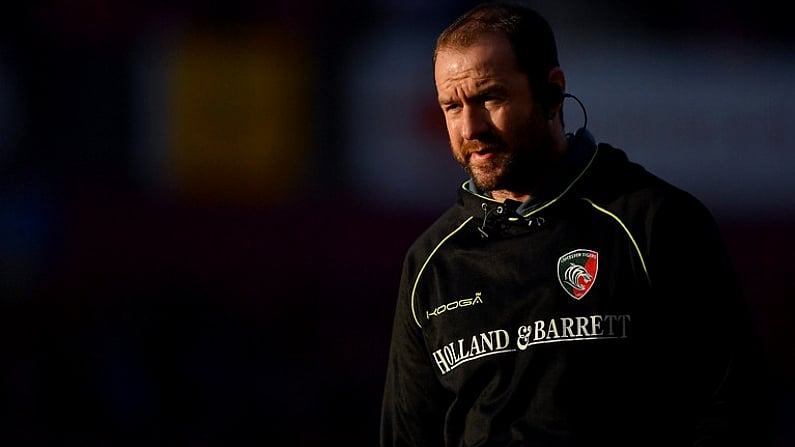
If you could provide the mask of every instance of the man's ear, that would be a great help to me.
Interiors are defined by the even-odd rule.
[[[542,95],[542,102],[548,114],[553,115],[558,112],[565,97],[565,76],[563,70],[559,67],[555,67],[548,73],[547,84]]]

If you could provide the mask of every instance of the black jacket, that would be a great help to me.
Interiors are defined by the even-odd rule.
[[[558,175],[559,184],[527,203],[499,203],[474,191],[469,181],[460,187],[458,201],[419,237],[406,254],[395,315],[382,409],[381,446],[605,446],[766,445],[763,367],[752,321],[713,216],[700,201],[629,161],[624,152],[606,144],[596,145],[590,133],[581,129]]]

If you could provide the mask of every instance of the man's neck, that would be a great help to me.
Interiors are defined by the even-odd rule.
[[[504,190],[494,190],[490,192],[490,196],[495,200],[503,203],[506,199],[511,199],[523,203],[531,197],[531,194],[527,193],[521,193]]]

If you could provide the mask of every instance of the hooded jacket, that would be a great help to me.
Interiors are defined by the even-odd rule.
[[[478,192],[468,180],[459,189],[458,200],[416,239],[405,256],[396,309],[382,405],[381,446],[620,446],[765,445],[761,424],[764,400],[761,364],[753,324],[714,217],[698,199],[631,162],[623,151],[604,143],[596,144],[591,134],[583,128],[570,138],[569,150],[556,175],[557,183],[527,202],[498,202]]]

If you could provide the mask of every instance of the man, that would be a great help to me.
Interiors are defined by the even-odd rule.
[[[435,83],[453,154],[470,178],[459,188],[459,200],[414,242],[405,259],[395,316],[383,401],[380,440],[382,446],[766,446],[763,365],[752,322],[713,217],[699,200],[630,162],[623,151],[595,140],[585,128],[566,134],[561,111],[567,82],[558,61],[555,40],[546,19],[523,6],[486,3],[462,15],[439,36],[434,53]]]

